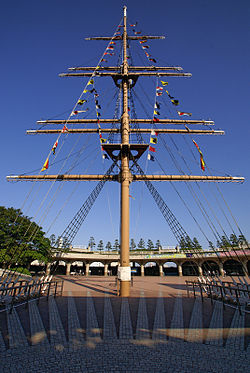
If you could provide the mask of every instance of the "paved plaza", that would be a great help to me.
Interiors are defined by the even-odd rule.
[[[115,277],[97,277],[63,276],[64,282],[63,297],[41,299],[39,303],[31,301],[26,309],[24,305],[14,308],[11,314],[5,311],[0,313],[0,372],[119,372],[226,372],[247,372],[250,365],[250,314],[231,307],[223,308],[223,303],[215,301],[212,305],[208,298],[202,303],[200,298],[187,297],[185,286],[185,277],[135,277],[130,299],[116,297]]]

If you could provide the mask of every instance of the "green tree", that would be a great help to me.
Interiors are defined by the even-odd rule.
[[[91,248],[92,251],[96,245],[95,242],[95,240],[93,236],[91,236],[89,240],[88,246]]]
[[[141,249],[145,249],[145,241],[141,238],[138,244],[138,248]]]
[[[134,250],[136,248],[136,244],[133,238],[132,238],[130,242],[130,250]]]
[[[231,234],[230,237],[230,242],[232,247],[236,247],[239,246],[239,241],[236,235],[235,234]]]
[[[147,244],[147,248],[148,250],[152,250],[154,247],[154,245],[151,239],[148,239]]]
[[[112,248],[112,245],[110,241],[108,241],[105,247],[109,252]]]
[[[243,245],[247,245],[248,247],[248,243],[244,235],[242,234],[240,234],[238,238],[239,245],[242,247]]]
[[[231,247],[231,244],[228,239],[224,236],[221,237],[220,247],[223,248],[227,248]]]
[[[157,240],[156,243],[155,247],[159,250],[159,248],[160,250],[162,246],[161,245],[160,240]]]
[[[97,247],[99,250],[100,251],[102,251],[104,247],[103,240],[100,240]]]
[[[202,247],[198,241],[196,237],[194,237],[193,240],[193,249],[198,251],[202,251]]]
[[[4,267],[8,263],[12,263],[14,267],[19,266],[28,269],[32,261],[37,260],[41,262],[48,262],[51,256],[51,244],[50,239],[45,237],[45,234],[40,226],[39,226],[28,217],[23,215],[20,209],[6,208],[0,205],[0,262]]]
[[[180,241],[180,247],[182,251],[183,249],[183,251],[188,249],[189,250],[193,249],[193,243],[190,237],[188,236],[184,237],[182,237]]]
[[[54,247],[56,243],[56,236],[53,234],[52,234],[49,239],[50,239],[51,247]]]
[[[120,247],[119,240],[117,239],[115,239],[114,246],[113,245],[114,250],[118,251]]]

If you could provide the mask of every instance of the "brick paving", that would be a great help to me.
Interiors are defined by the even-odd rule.
[[[162,296],[162,292],[159,292],[159,294],[156,307],[154,322],[152,335],[152,339],[155,340],[166,340],[166,320],[165,316],[164,305]]]
[[[24,306],[13,309],[12,313],[5,312],[6,316],[0,315],[0,373],[5,372],[25,373],[34,372],[50,373],[63,372],[143,372],[147,370],[151,372],[205,372],[247,372],[250,363],[249,326],[249,315],[230,308],[224,310],[220,302],[211,303],[205,299],[203,304],[200,298],[187,298],[183,279],[177,278],[135,278],[130,298],[116,298],[115,292],[114,278],[69,279],[62,297],[41,300],[39,304],[32,300],[27,310]],[[8,326],[3,325],[5,319]]]
[[[219,346],[223,346],[223,307],[222,302],[217,301],[214,303],[214,307],[213,312],[206,339],[206,343]]]

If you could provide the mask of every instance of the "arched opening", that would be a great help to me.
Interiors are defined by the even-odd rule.
[[[89,274],[92,275],[103,276],[104,274],[104,264],[100,262],[92,262],[89,267],[90,267],[89,270]]]
[[[198,276],[198,267],[196,263],[192,261],[187,261],[182,264],[182,270],[183,276]]]
[[[118,262],[112,262],[108,265],[108,269],[110,276],[117,276],[118,264]]]
[[[202,270],[204,275],[219,275],[219,266],[216,262],[211,260],[206,260],[208,261],[204,261],[202,265]]]
[[[145,264],[144,269],[144,275],[147,276],[159,276],[159,267],[157,263],[153,262],[149,262]]]
[[[131,275],[134,276],[140,276],[141,274],[141,267],[139,263],[132,261],[134,262],[130,262],[131,270]]]
[[[80,275],[84,275],[86,271],[86,267],[84,262],[76,261],[77,262],[73,262],[70,269],[70,274]]]
[[[241,263],[236,260],[230,259],[226,261],[225,261],[223,265],[224,270],[226,273],[226,275],[232,275],[230,276],[236,275],[236,276],[240,275],[244,275],[243,267]]]
[[[163,271],[165,276],[178,276],[178,268],[176,263],[174,262],[168,261],[163,264]]]
[[[56,261],[52,263],[50,273],[53,274],[66,275],[66,263],[63,261]]]
[[[37,261],[39,260],[33,260],[35,261],[31,262],[29,270],[32,276],[40,276],[44,274],[45,274],[45,263],[41,262]]]

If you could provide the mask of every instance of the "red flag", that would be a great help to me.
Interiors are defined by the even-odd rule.
[[[154,122],[159,122],[159,119],[155,117],[153,119]]]
[[[61,132],[64,133],[68,132],[68,128],[67,128],[66,124],[65,124]]]
[[[149,151],[156,152],[155,148],[151,146],[149,146]]]

